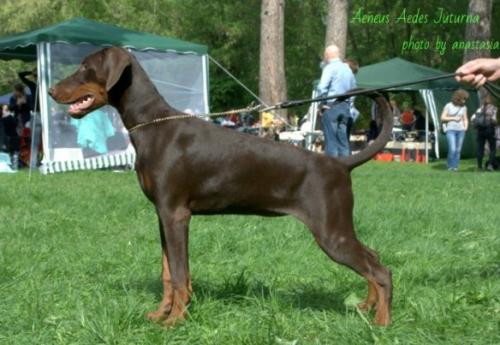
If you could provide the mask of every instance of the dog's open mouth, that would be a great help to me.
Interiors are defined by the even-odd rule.
[[[95,99],[95,97],[91,95],[87,95],[85,96],[80,98],[76,101],[70,104],[68,111],[70,115],[77,115],[82,113],[90,109],[94,103]]]

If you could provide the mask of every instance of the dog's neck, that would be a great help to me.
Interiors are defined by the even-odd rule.
[[[141,123],[145,123],[150,122],[156,118],[173,115],[176,111],[165,101],[138,62],[133,58],[131,65],[127,67],[119,80],[108,93],[109,104],[115,107],[119,112],[126,128],[130,128]]]

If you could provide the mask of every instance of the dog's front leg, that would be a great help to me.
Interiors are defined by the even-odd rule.
[[[147,316],[151,321],[157,322],[165,320],[168,316],[171,310],[172,305],[173,293],[170,271],[166,252],[167,250],[164,232],[162,224],[161,219],[159,219],[159,224],[161,241],[162,249],[162,273],[161,278],[163,286],[163,295],[162,300],[159,305],[157,310],[152,312],[148,312]]]
[[[165,254],[163,274],[164,282],[164,296],[159,308],[163,307],[163,311],[170,307],[169,313],[165,320],[164,324],[168,326],[174,325],[185,318],[190,299],[192,287],[189,271],[188,254],[188,231],[191,214],[190,210],[186,207],[178,207],[174,210],[166,209],[160,209],[158,212],[162,226],[166,249]]]

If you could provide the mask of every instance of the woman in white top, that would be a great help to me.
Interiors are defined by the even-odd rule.
[[[467,108],[465,107],[465,103],[469,96],[468,92],[462,89],[459,89],[454,92],[452,96],[451,102],[447,103],[444,108],[441,117],[441,121],[446,124],[446,133],[448,145],[448,153],[447,160],[448,170],[453,171],[457,171],[462,147],[465,135],[468,128]]]

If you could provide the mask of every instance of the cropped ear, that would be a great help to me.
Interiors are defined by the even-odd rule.
[[[122,48],[116,47],[111,47],[103,50],[103,70],[107,72],[106,81],[106,91],[109,91],[118,81],[127,67],[131,65],[132,60],[129,52]]]

